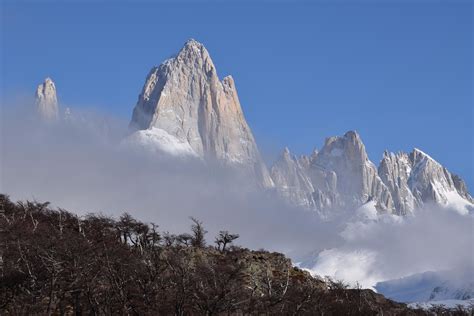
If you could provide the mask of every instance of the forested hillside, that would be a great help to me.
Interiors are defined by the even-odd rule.
[[[0,195],[0,315],[278,315],[421,315],[427,312],[409,309],[405,305],[391,301],[370,290],[348,289],[343,283],[311,277],[308,273],[292,266],[291,261],[281,254],[261,250],[254,251],[233,245],[239,235],[223,231],[210,242],[203,225],[199,220],[191,218],[189,233],[174,235],[159,231],[157,225],[143,223],[126,214],[117,219],[92,214],[81,218],[65,210],[48,208],[49,203],[27,202],[13,203],[6,195]]]

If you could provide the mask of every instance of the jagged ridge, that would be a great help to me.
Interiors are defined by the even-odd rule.
[[[416,148],[409,154],[401,152],[397,154],[385,152],[378,168],[369,160],[360,136],[355,131],[350,131],[341,137],[329,137],[320,152],[315,151],[310,157],[304,156],[297,158],[291,155],[287,148],[271,169],[271,174],[277,189],[283,196],[293,203],[324,213],[332,209],[350,208],[354,209],[370,201],[374,201],[378,211],[404,215],[410,214],[418,207],[431,203],[449,206],[464,214],[470,213],[474,209],[473,200],[469,193],[463,180],[459,176],[454,175],[428,155]]]

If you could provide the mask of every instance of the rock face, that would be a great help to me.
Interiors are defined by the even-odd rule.
[[[357,132],[350,131],[341,137],[331,137],[327,139],[323,148],[319,152],[315,151],[310,157],[304,156],[299,159],[292,158],[287,150],[282,157],[272,168],[272,176],[277,188],[285,197],[289,197],[292,202],[324,213],[331,209],[351,208],[359,206],[369,201],[375,200],[377,209],[382,212],[393,212],[393,204],[389,190],[378,176],[376,167],[368,158],[363,144]]]
[[[340,137],[333,137],[327,138],[324,146],[319,152],[315,151],[311,156],[304,156],[296,159],[287,148],[271,169],[271,175],[276,187],[280,194],[294,204],[318,211],[323,214],[335,209],[355,209],[368,202],[374,203],[378,213],[393,213],[399,215],[406,215],[411,213],[418,207],[431,203],[452,207],[462,213],[468,213],[474,210],[473,199],[469,194],[463,180],[449,171],[422,151],[415,149],[411,154],[401,153],[396,154],[385,152],[378,168],[369,160],[364,145],[356,132],[351,131]]]
[[[413,211],[415,207],[420,206],[430,203],[450,206],[463,213],[467,213],[474,209],[474,201],[468,192],[464,181],[456,175],[451,174],[447,169],[428,155],[416,148],[410,154],[402,153],[397,154],[389,153],[385,153],[379,167],[379,174],[385,183],[389,188],[394,199],[398,213],[404,215]]]
[[[373,200],[377,202],[376,206],[382,211],[392,212],[393,204],[389,191],[377,174],[377,169],[373,163],[369,160],[364,146],[359,135],[355,131],[350,131],[341,137],[331,137],[326,140],[325,144],[312,163],[313,168],[328,171],[335,173],[335,188],[344,205],[351,207],[360,205]]]
[[[192,39],[187,41],[176,57],[167,60],[159,66],[152,69],[148,75],[145,84],[134,109],[130,127],[137,130],[138,135],[133,136],[141,139],[146,138],[146,134],[161,135],[153,138],[160,144],[160,139],[166,139],[168,146],[159,146],[163,150],[171,153],[176,147],[183,149],[182,153],[196,156],[206,159],[213,159],[236,166],[250,167],[264,186],[268,187],[274,185],[266,168],[262,161],[252,133],[243,115],[234,81],[230,75],[219,81],[215,67],[205,47],[200,43]],[[170,145],[175,142],[178,146]]]
[[[53,121],[58,120],[59,116],[59,111],[55,85],[51,78],[46,78],[43,83],[38,86],[36,91],[35,98],[36,102],[37,110],[41,118],[46,121]]]
[[[271,176],[276,187],[282,195],[282,196],[296,205],[306,207],[314,207],[315,202],[313,196],[314,189],[310,179],[307,173],[308,161],[306,157],[303,157],[299,160],[292,156],[288,148],[285,149],[280,158],[271,169]]]
[[[384,153],[378,169],[379,176],[389,189],[393,199],[395,208],[400,215],[406,215],[414,210],[419,204],[417,199],[413,195],[409,187],[408,182],[412,169],[412,165],[408,154],[404,153],[393,154],[386,151]]]

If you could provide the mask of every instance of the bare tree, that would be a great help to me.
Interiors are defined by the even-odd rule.
[[[227,231],[220,231],[218,236],[215,238],[215,242],[217,246],[217,249],[221,252],[225,252],[226,248],[227,245],[231,243],[238,238],[239,238],[239,235],[237,234],[231,234]]]
[[[205,239],[205,235],[207,232],[204,228],[202,222],[192,217],[189,218],[193,221],[191,228],[193,235],[191,242],[191,246],[198,248],[204,248],[206,245]]]
[[[193,236],[187,233],[183,233],[176,236],[176,242],[177,242],[182,245],[186,246],[190,246],[193,240]]]

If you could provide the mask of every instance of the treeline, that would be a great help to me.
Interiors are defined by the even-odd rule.
[[[54,210],[48,207],[48,203],[28,202],[13,203],[6,195],[0,195],[0,315],[7,315],[301,315],[420,315],[426,312],[409,309],[403,304],[393,302],[369,290],[349,289],[341,283],[313,278],[306,272],[292,266],[290,261],[281,254],[262,251],[253,251],[232,245],[239,236],[222,230],[211,245],[206,244],[206,232],[200,220],[192,219],[190,233],[175,235],[160,232],[156,225],[143,223],[125,214],[117,220],[93,214],[81,218],[62,209]]]

